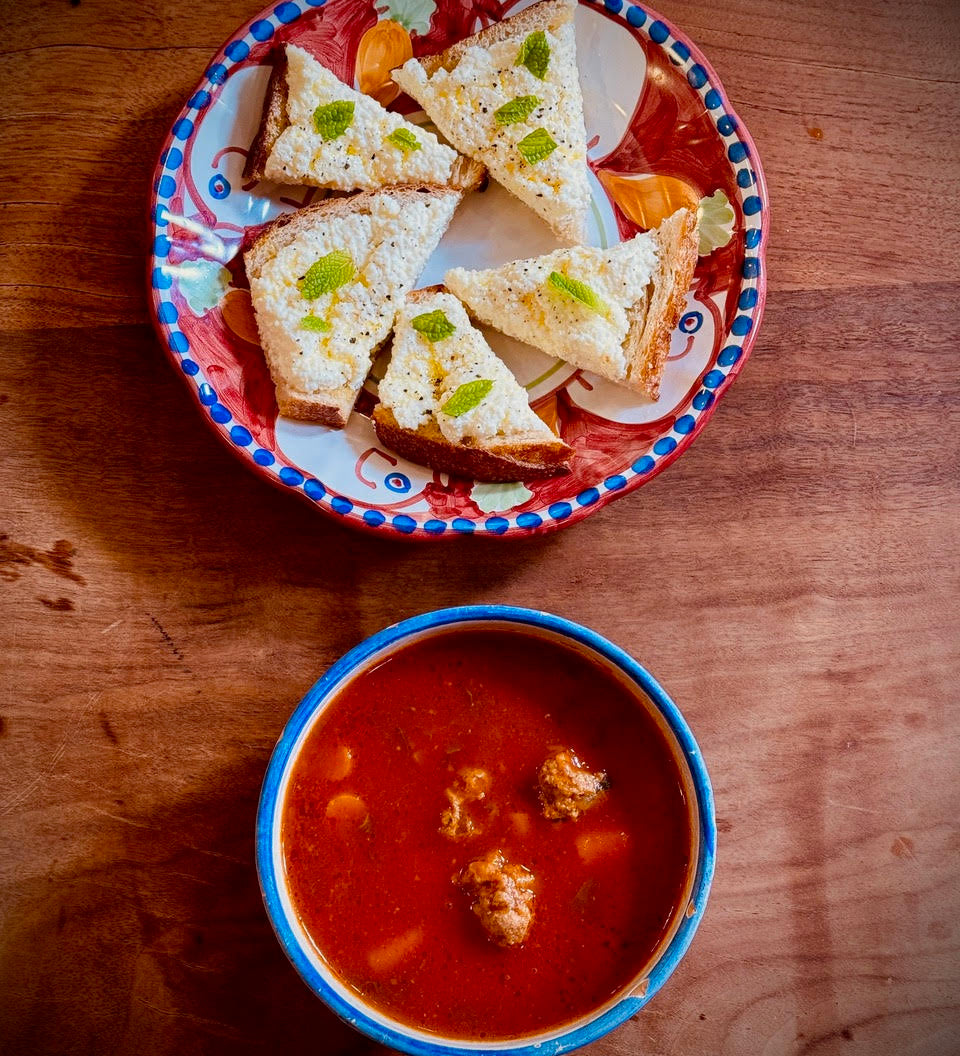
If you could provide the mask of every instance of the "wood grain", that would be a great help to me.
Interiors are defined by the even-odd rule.
[[[0,143],[0,758],[0,1053],[367,1053],[377,1048],[332,1019],[288,967],[263,915],[253,864],[253,814],[265,763],[283,723],[306,688],[341,652],[389,622],[436,607],[482,600],[539,606],[587,623],[635,653],[669,688],[696,730],[715,782],[720,842],[717,879],[702,929],[676,975],[644,1012],[590,1050],[600,1055],[954,1054],[960,1037],[960,857],[957,687],[960,682],[960,447],[958,109],[959,8],[946,0],[887,4],[734,0],[725,7],[675,0],[663,10],[705,47],[763,153],[774,211],[768,312],[753,357],[701,440],[654,485],[547,539],[418,547],[348,534],[252,476],[210,436],[146,325],[143,225],[151,168],[165,130],[216,47],[253,10],[247,2],[43,3],[6,6],[0,72],[6,89]]]

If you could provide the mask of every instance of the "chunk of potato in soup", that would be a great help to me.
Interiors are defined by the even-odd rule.
[[[454,1037],[475,1040],[516,1037],[560,1026],[603,1005],[637,977],[680,915],[693,857],[692,819],[677,761],[658,722],[619,677],[570,648],[525,632],[458,628],[410,645],[349,683],[319,717],[294,765],[283,808],[282,837],[291,898],[303,925],[331,969],[381,1011],[405,1023]],[[506,946],[496,918],[479,911],[470,862],[511,862],[522,868],[526,929],[513,930]],[[604,777],[602,794],[557,818],[545,817],[538,772],[560,745]],[[461,794],[468,825],[450,812]],[[482,788],[469,785],[479,770],[485,775]]]

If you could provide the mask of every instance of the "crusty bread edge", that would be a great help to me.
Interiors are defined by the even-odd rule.
[[[286,417],[328,426],[332,428],[343,428],[347,423],[358,393],[345,386],[336,389],[320,390],[313,394],[304,394],[290,389],[285,383],[279,382],[276,386],[276,397],[280,414]]]
[[[520,33],[528,33],[540,30],[552,30],[572,20],[577,5],[575,0],[541,0],[517,14],[495,23],[460,41],[440,53],[421,57],[417,60],[423,67],[429,78],[441,68],[454,69],[467,49],[476,45],[487,47]]]
[[[373,413],[373,420],[378,439],[387,447],[413,462],[461,477],[490,482],[507,482],[545,478],[568,473],[567,462],[573,453],[571,448],[558,438],[555,442],[522,441],[488,447],[477,447],[452,443],[444,437],[435,421],[431,420],[413,431],[398,426],[392,410],[378,404]]]
[[[651,291],[644,304],[629,310],[630,329],[623,346],[627,364],[626,385],[656,400],[659,396],[659,388],[670,346],[672,333],[683,313],[686,297],[698,259],[698,219],[696,211],[682,208],[663,221],[656,231],[658,246],[658,267],[651,286]]]
[[[249,180],[263,180],[265,176],[265,167],[269,156],[280,135],[287,126],[286,104],[288,92],[286,75],[287,71],[287,62],[285,48],[278,46],[273,49],[270,58],[272,67],[264,100],[261,121],[255,137],[250,147],[243,171],[243,178]]]

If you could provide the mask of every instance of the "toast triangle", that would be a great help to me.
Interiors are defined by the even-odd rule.
[[[460,302],[440,286],[409,293],[397,316],[390,364],[379,387],[380,402],[372,415],[380,442],[404,456],[438,470],[483,481],[509,481],[547,477],[566,472],[566,464],[573,452],[530,408],[526,392],[472,324]]]
[[[249,152],[244,174],[247,179],[266,179],[285,184],[306,184],[340,191],[369,190],[389,186],[433,184],[472,189],[484,176],[482,166],[463,158],[426,128],[421,128],[386,110],[379,102],[345,84],[304,49],[290,44],[273,52],[273,67],[267,90],[260,127]]]
[[[343,428],[368,373],[374,353],[388,336],[399,304],[414,285],[448,225],[462,194],[448,187],[391,188],[326,201],[280,217],[261,233],[244,255],[258,331],[276,391],[281,415]]]
[[[497,181],[542,217],[565,243],[579,244],[586,241],[586,221],[590,203],[582,97],[577,68],[574,21],[577,0],[543,0],[516,15],[488,27],[439,54],[409,60],[392,74],[396,83],[422,106],[444,137],[462,153],[483,164]]]
[[[605,249],[584,246],[558,250],[537,258],[512,262],[498,268],[474,271],[456,267],[446,274],[444,282],[480,321],[574,365],[656,399],[670,345],[671,334],[682,313],[698,255],[698,223],[695,211],[680,209],[657,228]]]

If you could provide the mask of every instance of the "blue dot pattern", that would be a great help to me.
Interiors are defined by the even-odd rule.
[[[698,64],[691,67],[687,73],[687,78],[692,87],[699,89],[706,83],[707,79],[706,71]]]
[[[273,10],[280,23],[288,24],[300,16],[300,10],[296,4],[292,3],[282,3]]]
[[[387,515],[376,509],[359,508],[347,497],[330,494],[322,482],[289,465],[276,467],[276,453],[256,445],[248,427],[235,422],[194,359],[180,358],[180,368],[195,384],[197,398],[234,446],[291,489],[301,489],[307,498],[343,517],[353,517],[370,528],[391,530],[408,536],[418,531],[436,537],[451,529],[453,534],[528,532],[569,519],[577,508],[584,512],[614,493],[627,491],[671,461],[681,448],[678,440],[694,435],[732,369],[744,356],[744,345],[727,343],[717,355],[716,364],[704,374],[699,387],[666,434],[659,437],[646,452],[633,456],[629,468],[579,492],[574,501],[555,501],[545,509],[521,512],[512,518],[496,515],[478,521],[461,515],[448,521],[434,516]],[[246,34],[227,43],[221,60],[207,69],[205,85],[193,93],[171,130],[170,139],[159,160],[152,217],[155,227],[150,285],[154,291],[157,317],[166,330],[168,346],[173,353],[185,358],[191,347],[187,335],[174,327],[180,315],[171,298],[172,274],[165,263],[173,244],[163,231],[170,221],[165,200],[175,197],[185,154],[181,148],[196,132],[196,117],[205,110],[236,64],[249,60],[253,48],[273,38],[279,26],[288,25],[302,16],[305,8],[321,8],[327,0],[277,3],[270,17],[253,20]],[[606,10],[662,47],[700,97],[724,144],[741,196],[744,249],[756,252],[763,243],[764,197],[751,161],[749,144],[738,136],[738,124],[694,49],[662,20],[652,20],[643,8],[623,0],[602,0]],[[758,283],[762,268],[760,254],[744,256],[742,267],[742,285],[737,298],[738,313],[729,329],[734,337],[744,337],[755,331],[756,311],[763,304]]]
[[[642,27],[646,19],[646,14],[640,7],[634,6],[630,6],[627,12],[627,20],[630,25],[636,28]]]

